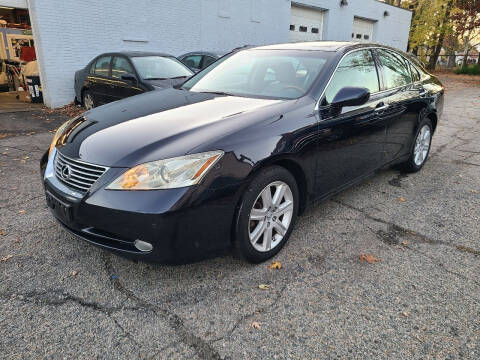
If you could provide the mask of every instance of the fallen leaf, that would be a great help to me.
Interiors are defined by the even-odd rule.
[[[400,197],[397,199],[401,202],[405,202],[406,201],[405,198],[401,197]]]
[[[407,318],[409,315],[405,310],[403,313],[402,311],[402,316],[403,316]]]
[[[71,275],[73,276],[77,276],[78,275],[78,271],[74,270],[75,271],[72,271]]]
[[[401,244],[404,246],[408,246],[408,241],[403,241]]]
[[[275,261],[267,267],[270,269],[278,269],[278,270],[282,268],[282,266],[280,262]]]
[[[259,322],[253,321],[255,322],[252,322],[251,326],[255,329],[260,329],[260,327],[261,327]]]
[[[379,262],[382,260],[377,258],[372,255],[361,254],[360,257],[360,259],[362,262],[365,261],[370,264],[374,264],[375,262]]]
[[[8,255],[6,256],[1,258],[0,261],[1,262],[5,262],[9,260],[9,259],[13,257],[13,255]]]
[[[479,192],[476,190],[472,190],[472,193],[476,194]]]
[[[19,213],[21,214],[25,214],[26,212],[26,210],[20,210]]]
[[[6,231],[7,230],[1,229],[0,230],[0,236],[5,236],[7,234]]]
[[[267,290],[271,287],[270,286],[265,284],[262,284],[258,285],[258,288],[262,290]]]

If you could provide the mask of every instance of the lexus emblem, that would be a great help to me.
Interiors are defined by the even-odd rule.
[[[61,169],[61,177],[66,180],[70,179],[71,175],[71,169],[69,165],[64,165]]]

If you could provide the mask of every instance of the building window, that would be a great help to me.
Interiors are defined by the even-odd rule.
[[[307,32],[307,27],[305,26],[300,26],[299,31],[302,32]]]
[[[312,33],[317,34],[319,33],[319,29],[317,28],[312,28],[311,31]]]
[[[290,31],[295,31],[295,25],[290,25]]]
[[[369,35],[364,35],[364,39],[367,40],[369,39]]]
[[[355,34],[353,32],[351,36],[353,39],[355,36]]]
[[[363,38],[362,37],[362,35],[360,34],[356,34],[356,38],[359,39]]]

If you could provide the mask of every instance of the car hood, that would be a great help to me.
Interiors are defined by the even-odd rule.
[[[198,147],[260,121],[280,114],[288,108],[292,100],[269,100],[191,92],[171,88],[163,90],[150,92],[102,106],[87,112],[83,116],[72,120],[63,133],[58,147],[63,155],[91,163],[112,167],[130,167],[141,163],[183,155]]]
[[[155,88],[160,89],[171,87],[182,84],[183,83],[189,78],[187,77],[183,77],[185,78],[168,79],[158,80],[142,80],[146,83],[151,85]]]

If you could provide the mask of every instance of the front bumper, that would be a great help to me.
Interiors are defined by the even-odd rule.
[[[235,208],[241,193],[239,184],[214,189],[204,188],[201,185],[189,188],[149,191],[117,191],[105,190],[105,186],[124,169],[109,169],[85,195],[75,192],[56,179],[53,169],[54,152],[49,159],[45,154],[41,164],[44,188],[47,196],[47,203],[56,219],[71,233],[93,244],[131,258],[147,261],[162,262],[180,262],[197,260],[223,252],[231,246],[231,229],[235,212]],[[135,240],[145,241],[153,245],[152,251],[139,251],[134,244]],[[60,204],[65,206],[59,212]]]

